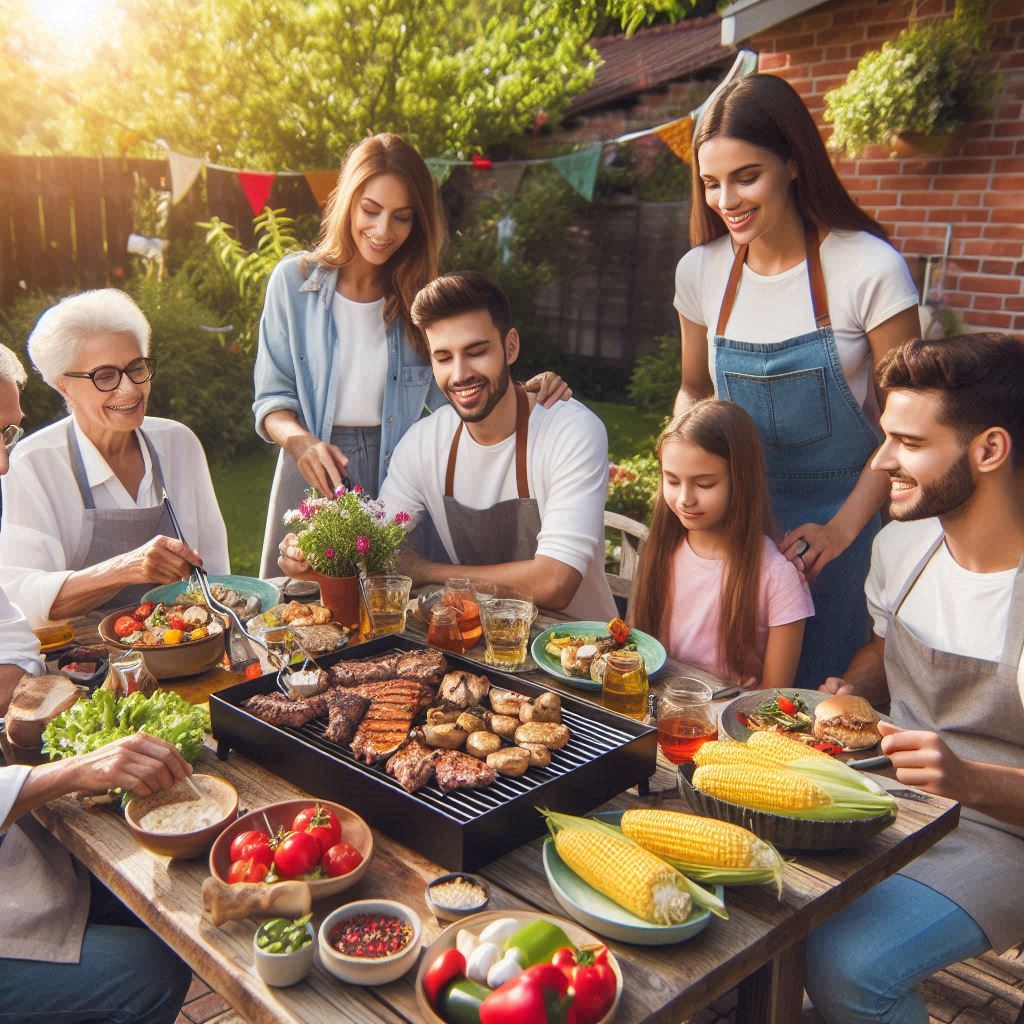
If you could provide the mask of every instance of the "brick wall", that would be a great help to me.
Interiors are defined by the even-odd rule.
[[[1004,0],[991,13],[993,65],[1004,77],[992,114],[971,124],[961,152],[944,158],[893,158],[886,146],[869,148],[858,160],[838,160],[835,165],[846,186],[862,206],[880,221],[914,267],[914,257],[942,255],[948,224],[953,227],[949,262],[941,279],[943,305],[953,310],[968,327],[1024,332],[1024,15],[1019,0]],[[798,89],[826,137],[831,128],[822,121],[823,93],[842,82],[864,52],[878,48],[907,25],[912,4],[906,0],[831,0],[806,14],[777,25],[743,43],[760,54],[760,70],[785,76]],[[952,11],[952,0],[917,0],[917,18],[946,15]]]

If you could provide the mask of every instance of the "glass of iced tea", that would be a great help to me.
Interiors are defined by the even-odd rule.
[[[607,709],[638,720],[646,718],[649,687],[643,656],[638,651],[620,650],[608,655],[602,686],[601,704]]]
[[[516,668],[524,664],[526,660],[530,634],[530,627],[535,611],[533,603],[529,601],[496,597],[481,603],[480,614],[485,642],[485,660],[487,664],[502,668]]]
[[[404,632],[406,624],[406,614],[412,582],[411,578],[403,575],[382,574],[367,577],[363,583],[363,590],[372,629],[373,637]]]
[[[675,764],[693,761],[694,752],[704,743],[717,738],[717,724],[715,712],[712,706],[712,688],[700,679],[688,677],[667,680],[660,700],[657,726],[659,747],[667,759]]]

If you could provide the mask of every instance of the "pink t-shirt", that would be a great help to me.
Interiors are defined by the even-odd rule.
[[[673,603],[668,631],[668,653],[672,658],[694,665],[723,678],[730,675],[717,656],[720,603],[726,561],[701,558],[696,555],[684,537],[672,560]],[[765,536],[760,585],[759,618],[757,630],[756,675],[760,676],[770,627],[780,626],[812,616],[814,612],[811,596],[796,567],[782,555],[770,538]]]

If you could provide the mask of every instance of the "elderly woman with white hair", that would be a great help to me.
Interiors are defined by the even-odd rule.
[[[136,602],[149,587],[185,578],[195,564],[215,573],[228,572],[227,538],[201,443],[184,424],[145,415],[156,363],[149,356],[150,327],[143,313],[125,292],[104,288],[68,297],[42,314],[28,341],[29,357],[46,382],[64,397],[70,416],[23,439],[12,457],[18,471],[3,481],[3,520],[0,526],[0,583],[33,625]],[[165,493],[171,500],[187,544],[177,540],[163,501]]]

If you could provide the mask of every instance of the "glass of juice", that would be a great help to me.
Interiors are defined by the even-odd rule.
[[[532,602],[505,598],[494,598],[481,604],[480,614],[485,640],[485,660],[487,664],[503,668],[516,668],[524,664],[526,660],[531,624],[535,610]]]
[[[363,583],[364,598],[367,605],[373,637],[405,632],[406,615],[412,583],[411,578],[403,575],[382,574],[367,577]]]
[[[717,738],[717,724],[716,715],[711,703],[712,691],[710,686],[702,680],[690,677],[681,677],[667,680],[660,700],[657,725],[659,746],[666,759],[675,764],[693,761],[694,752],[704,743]]]
[[[441,600],[443,604],[455,609],[461,641],[461,650],[457,653],[464,653],[476,645],[482,638],[482,628],[480,620],[480,605],[475,596],[469,578],[447,578]]]
[[[638,651],[620,650],[608,655],[602,687],[601,703],[607,709],[638,720],[644,719],[647,712],[647,702],[649,687],[644,660]]]

